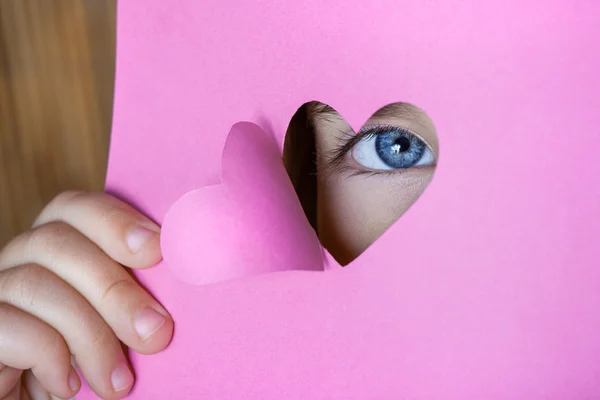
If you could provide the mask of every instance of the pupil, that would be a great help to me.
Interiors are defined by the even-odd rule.
[[[417,163],[421,158],[426,150],[426,144],[413,135],[400,129],[391,129],[387,132],[378,134],[375,140],[375,149],[380,160],[387,166],[393,169],[400,169],[409,168]]]
[[[400,137],[398,138],[397,138],[392,146],[392,150],[394,154],[403,153],[409,150],[411,144],[410,139],[409,139],[405,137]]]

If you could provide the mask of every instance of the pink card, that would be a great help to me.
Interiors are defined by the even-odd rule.
[[[259,1],[119,1],[116,96],[107,190],[122,197],[162,224],[163,263],[136,275],[175,317],[174,340],[164,352],[150,356],[130,353],[137,379],[132,399],[600,399],[600,161],[595,152],[600,146],[600,2],[587,0],[501,0]],[[392,102],[408,102],[423,108],[436,124],[441,153],[433,181],[416,204],[359,257],[343,269],[321,247],[300,206],[280,160],[284,136],[291,117],[302,104],[315,99],[334,107],[357,131],[377,109]],[[77,398],[96,398],[87,388]]]

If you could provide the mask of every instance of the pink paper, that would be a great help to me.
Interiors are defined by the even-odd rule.
[[[137,378],[131,399],[600,399],[600,162],[595,152],[600,146],[600,2],[552,0],[542,3],[536,0],[475,1],[119,1],[117,86],[107,190],[128,200],[161,223],[164,221],[174,241],[166,246],[166,258],[174,261],[137,273],[139,278],[173,315],[177,327],[170,348],[154,356],[131,354]],[[245,222],[229,245],[223,236],[213,243],[201,229],[196,254],[180,265],[167,246],[177,246],[177,235],[191,234],[202,224],[195,218],[169,226],[167,216],[199,188],[220,183],[228,186],[226,147],[221,171],[223,150],[230,128],[242,120],[258,125],[280,148],[291,116],[306,101],[319,100],[338,110],[357,130],[378,107],[404,100],[424,109],[437,125],[441,155],[433,182],[409,211],[350,266],[340,269],[328,256],[325,271],[299,271],[297,269],[322,269],[318,261],[304,267],[294,263],[281,237],[282,247],[267,244],[268,223],[253,231]],[[225,256],[240,259],[239,247],[232,244],[244,239],[261,245],[248,255],[273,261],[267,270],[288,270],[270,274],[253,268],[248,278],[243,271],[227,272],[212,278],[221,283],[194,285],[215,272]],[[298,216],[297,203],[289,202],[289,224],[283,231],[289,240],[296,230],[305,231],[306,222]],[[260,212],[277,201],[262,189],[247,204],[262,203],[261,207],[244,209],[238,202],[240,213]],[[270,161],[248,160],[249,170],[264,168]],[[209,217],[203,198],[195,211]],[[85,388],[77,398],[96,398]]]
[[[268,136],[260,127],[251,123],[238,123],[231,130],[223,156],[223,183],[198,189],[186,194],[174,204],[166,215],[162,228],[161,239],[164,261],[173,274],[186,283],[197,285],[249,277],[265,273],[289,270],[323,270],[322,250],[315,232],[308,222],[285,169],[278,149],[273,138]],[[223,249],[236,249],[229,252]]]

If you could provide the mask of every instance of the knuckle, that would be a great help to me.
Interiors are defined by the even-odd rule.
[[[43,366],[53,365],[55,369],[64,370],[70,363],[70,351],[64,337],[54,329],[46,329],[41,332],[38,332],[35,345],[39,355],[31,369],[35,374],[42,372],[37,369]]]
[[[120,228],[124,222],[127,223],[131,219],[131,215],[129,211],[123,206],[117,203],[112,203],[99,211],[98,220],[112,228]]]
[[[67,346],[63,337],[59,333],[52,329],[46,332],[41,342],[41,347],[43,348],[43,352],[49,360],[55,360],[60,359],[60,356],[64,354],[68,354]]]
[[[69,225],[60,221],[53,221],[33,229],[29,233],[29,237],[25,246],[25,257],[29,259],[35,259],[34,255],[39,252],[43,252],[52,260],[62,251],[67,248],[73,236],[77,232]]]
[[[0,252],[0,270],[30,262],[38,262],[40,254],[50,253],[55,254],[66,247],[76,231],[69,225],[60,221],[53,221],[28,230],[13,238]]]
[[[140,218],[134,209],[129,205],[111,197],[105,197],[104,201],[100,207],[98,207],[97,214],[98,221],[100,222],[114,233],[123,233],[123,230],[132,224],[137,222]]]
[[[114,333],[108,324],[102,320],[102,323],[98,327],[98,328],[92,331],[90,339],[90,344],[95,347],[102,348],[106,348],[111,345],[116,341],[116,337]]]
[[[85,192],[72,190],[63,192],[55,196],[43,209],[38,216],[34,223],[34,227],[40,224],[44,221],[56,220],[60,220],[60,217],[63,210],[67,208],[75,202],[79,198],[85,195]]]
[[[1,282],[1,286],[2,292],[7,294],[7,302],[20,309],[26,310],[30,310],[34,307],[38,294],[43,290],[49,279],[49,272],[42,267],[36,264],[29,264],[14,268],[5,272]]]
[[[74,190],[70,190],[61,193],[55,196],[53,200],[48,204],[46,208],[52,208],[61,209],[69,206],[72,202],[81,197],[86,195],[86,192]]]
[[[100,297],[100,304],[103,304],[112,299],[116,296],[118,298],[120,293],[134,293],[137,285],[129,275],[125,277],[119,278],[107,284]]]
[[[42,213],[45,221],[56,220],[60,220],[59,216],[65,213],[66,210],[77,204],[81,207],[85,208],[90,220],[97,226],[103,226],[119,235],[125,226],[131,224],[132,214],[132,209],[126,204],[113,197],[103,193],[99,193],[79,191],[68,191],[60,194],[50,203]]]

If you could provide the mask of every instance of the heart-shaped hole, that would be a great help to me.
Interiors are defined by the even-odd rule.
[[[187,283],[198,285],[243,278],[279,271],[304,270],[324,270],[322,246],[342,265],[350,263],[384,233],[421,195],[432,178],[438,156],[438,146],[433,124],[423,111],[406,103],[388,105],[375,113],[358,132],[354,132],[338,113],[322,103],[312,102],[302,106],[291,120],[284,145],[284,163],[275,141],[259,126],[250,122],[239,122],[231,128],[222,154],[222,178],[219,184],[200,187],[181,196],[170,208],[163,221],[161,244],[164,260],[175,275]]]
[[[292,118],[285,138],[283,158],[285,166],[308,220],[317,233],[322,244],[341,265],[346,265],[356,258],[374,242],[415,203],[432,179],[439,154],[438,140],[433,122],[422,109],[407,103],[392,103],[378,110],[357,133],[331,106],[314,101],[302,105]]]

